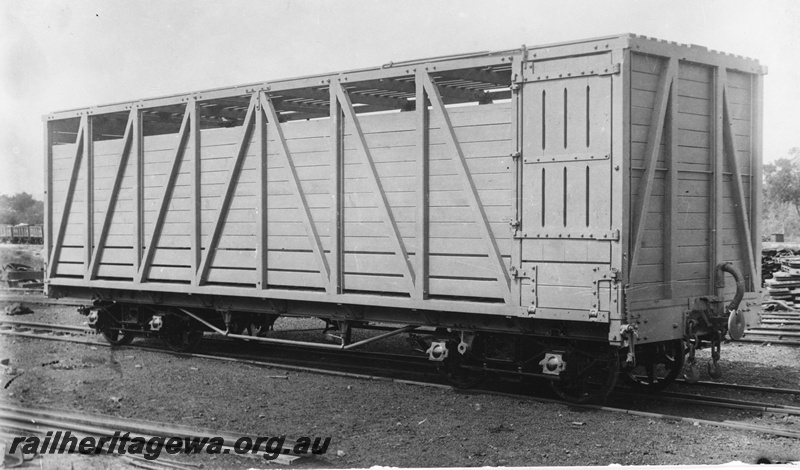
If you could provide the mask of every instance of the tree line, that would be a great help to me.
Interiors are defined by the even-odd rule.
[[[763,209],[762,213],[763,221],[763,227],[762,236],[780,233],[784,234],[787,241],[800,241],[800,147],[794,147],[788,153],[787,157],[781,158],[772,163],[763,165]]]
[[[44,220],[44,209],[43,202],[35,199],[32,195],[23,192],[10,196],[4,195],[0,195],[0,225],[11,224],[11,225],[26,224],[42,224]]]

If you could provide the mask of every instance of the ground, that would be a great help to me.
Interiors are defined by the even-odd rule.
[[[302,467],[436,466],[474,466],[654,464],[716,464],[734,461],[755,462],[760,456],[780,461],[800,459],[796,440],[661,419],[651,419],[542,403],[524,399],[456,392],[449,390],[272,369],[121,348],[100,347],[0,336],[0,350],[19,376],[0,395],[2,401],[193,426],[251,436],[331,436],[331,444],[325,455],[299,463]],[[800,389],[800,354],[794,348],[752,345],[729,345],[723,350],[730,379],[740,382],[758,382]],[[23,316],[26,321],[84,321],[70,306],[33,306],[35,313]],[[202,462],[209,468],[245,468],[268,465],[264,462],[227,455],[211,460],[208,456],[182,457],[183,461]],[[776,420],[765,415],[741,418],[747,420]]]

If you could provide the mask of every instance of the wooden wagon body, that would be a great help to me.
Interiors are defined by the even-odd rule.
[[[696,298],[719,292],[716,264],[730,260],[747,278],[746,314],[760,287],[761,66],[754,60],[632,35],[625,35],[559,44],[389,64],[376,68],[282,80],[54,113],[45,117],[47,287],[51,296],[71,295],[137,302],[322,315],[328,317],[547,333],[536,325],[583,324],[588,336],[622,345],[621,326],[636,325],[642,343],[682,337],[684,313]]]

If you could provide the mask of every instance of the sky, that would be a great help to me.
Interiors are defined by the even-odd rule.
[[[297,76],[377,66],[388,62],[467,52],[499,50],[624,33],[640,34],[756,58],[770,69],[764,84],[764,161],[785,157],[790,149],[800,145],[800,0],[679,0],[661,1],[629,0],[492,1],[348,0],[246,0],[230,1],[186,0],[157,1],[79,0],[3,0],[0,4],[0,195],[26,191],[41,199],[43,188],[43,115],[55,111]]]

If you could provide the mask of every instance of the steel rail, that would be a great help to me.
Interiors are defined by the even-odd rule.
[[[46,331],[72,333],[97,334],[93,328],[82,326],[59,325],[55,324],[36,322],[30,322],[0,319],[0,331],[5,327],[12,327],[17,329],[17,332],[21,328],[39,331]],[[348,354],[368,354],[374,358],[391,361],[423,359],[422,357],[418,357],[392,353],[384,353],[357,351],[348,351]],[[211,340],[215,342],[227,343],[231,343],[235,341],[249,341],[257,337],[242,335],[225,335],[213,332],[214,336],[204,337],[204,340]],[[331,348],[323,343],[302,343],[289,340],[284,340],[290,342],[285,345],[299,349],[310,350],[319,350],[319,346],[325,346],[327,352],[337,352],[343,349],[337,346]],[[277,333],[288,333],[322,331],[322,328],[307,328],[303,329],[272,330]],[[396,333],[396,329],[387,330],[381,329],[383,331],[391,331]],[[309,348],[307,344],[315,345]],[[275,338],[276,341],[285,341]]]
[[[42,305],[53,305],[76,306],[84,305],[91,302],[84,299],[65,298],[61,299],[52,299],[44,296],[42,292],[33,289],[21,290],[2,289],[0,292],[0,302],[37,304]]]
[[[800,395],[800,389],[795,389],[715,382],[701,381],[691,384],[680,378],[675,380],[675,383],[694,386],[702,386],[778,394],[789,394]],[[1,329],[3,325],[28,328],[36,330],[47,330],[93,334],[94,330],[88,327],[84,327],[32,322],[24,322],[12,320],[0,320],[0,333],[9,333]],[[428,364],[428,361],[420,357],[389,353],[358,351],[350,351],[348,355],[368,356],[372,359],[387,361],[411,363],[413,361]],[[284,346],[288,346],[298,350],[319,351],[319,346],[323,346],[326,352],[338,352],[343,350],[339,346],[316,343],[309,343],[312,347],[306,347],[305,342],[294,342],[290,340],[272,339]],[[204,338],[204,341],[210,340],[214,341],[227,342],[227,338],[248,341],[255,337],[243,335],[226,335],[217,333],[220,337],[216,338],[213,336]],[[158,348],[140,345],[134,347],[156,352],[168,351],[166,349]],[[13,334],[29,337],[48,339],[37,335],[17,331]],[[678,396],[678,392],[663,392],[658,395],[664,397],[668,393]],[[274,330],[278,332],[293,332],[306,330]],[[93,344],[108,346],[106,342],[101,341]],[[67,340],[62,338],[53,338],[60,340]],[[85,341],[76,341],[81,344]],[[765,403],[764,406],[773,406]],[[283,341],[289,341],[285,345]]]
[[[90,328],[81,326],[61,325],[36,322],[29,322],[3,319],[0,322],[0,327],[7,326],[17,328],[24,328],[34,330],[43,330],[57,332],[76,333],[95,334],[94,330]]]
[[[559,400],[535,397],[510,393],[474,391],[475,393],[502,396],[518,399],[523,399],[543,403],[550,403],[566,405],[573,408],[579,408],[591,410],[604,411],[648,418],[670,420],[685,422],[693,424],[697,423],[717,427],[760,432],[760,433],[769,434],[792,438],[796,439],[800,439],[800,431],[796,431],[779,428],[773,428],[732,421],[716,421],[686,417],[682,416],[648,412],[607,406],[587,404],[573,404]]]
[[[766,387],[760,386],[727,383],[721,382],[715,382],[701,381],[691,384],[682,379],[676,379],[674,383],[679,383],[692,386],[698,386],[696,385],[720,388],[728,388],[732,389],[753,391],[778,394],[793,394],[800,395],[800,390],[796,389]]]
[[[800,416],[800,407],[796,407],[788,405],[774,404],[755,402],[717,397],[712,397],[689,394],[676,393],[672,392],[661,392],[653,395],[624,391],[617,393],[627,396],[687,404],[708,406],[749,411],[756,411]]]
[[[23,431],[43,433],[47,431],[60,430],[80,433],[84,435],[113,437],[115,432],[134,434],[149,439],[155,437],[177,437],[200,438],[212,436],[223,438],[223,449],[233,450],[235,443],[243,434],[230,431],[224,431],[130,419],[123,419],[110,416],[82,413],[75,413],[63,410],[26,406],[22,407],[7,403],[0,403],[0,427]],[[289,464],[301,456],[280,454],[281,463]],[[259,447],[248,452],[256,454],[267,450],[266,443],[262,443]],[[245,456],[234,452],[233,455]]]
[[[0,335],[5,335],[36,339],[51,340],[94,346],[111,347],[159,353],[167,353],[181,357],[190,357],[238,363],[254,366],[306,372],[319,373],[365,379],[369,379],[374,376],[336,371],[298,365],[296,364],[319,364],[320,360],[315,361],[293,358],[289,360],[295,364],[269,362],[260,356],[239,354],[221,353],[226,355],[218,355],[203,353],[177,352],[164,347],[157,347],[139,344],[133,345],[112,345],[104,341],[95,341],[69,336],[48,336],[20,331],[0,329]],[[428,360],[420,361],[418,357],[408,356],[401,359],[400,355],[363,351],[352,351],[339,357],[346,357],[361,361],[368,359],[383,362],[390,362],[401,363],[415,367],[415,371],[419,373],[419,366],[429,364]],[[342,352],[340,348],[320,350],[315,348],[305,348],[295,345],[290,345],[294,348],[317,353],[324,352],[328,354]],[[356,367],[361,370],[370,370],[379,372],[386,371],[386,368],[369,367],[359,363]],[[353,367],[355,364],[337,364],[342,367]],[[383,380],[394,380],[385,376]]]
[[[91,335],[97,334],[93,328],[32,322],[22,322],[11,320],[0,320],[0,334],[11,334],[24,337],[46,339],[50,339],[37,334],[18,330],[22,328],[28,330],[86,334]],[[357,351],[347,351],[347,355],[354,357],[376,360],[409,364],[429,364],[427,360],[421,357],[391,353],[355,350]],[[300,350],[310,352],[321,352],[319,347],[309,347],[295,342],[284,345],[282,351]],[[214,343],[229,345],[235,343],[233,338],[218,334],[210,337],[204,337],[204,341],[210,341]],[[162,351],[175,352],[170,350],[137,345],[132,347],[162,352]],[[76,343],[108,346],[107,342],[102,341],[88,343],[79,339]],[[323,350],[329,354],[343,352],[340,347]],[[307,330],[275,330],[279,332],[294,332]],[[322,343],[308,343],[313,345],[329,346]],[[71,341],[58,337],[52,339],[67,341]],[[15,330],[4,329],[3,326],[15,328]],[[246,336],[243,342],[254,337]],[[239,337],[234,340],[239,341]],[[307,331],[316,331],[316,329]]]
[[[484,390],[461,390],[451,386],[427,382],[399,379],[389,377],[338,371],[334,371],[313,367],[298,366],[266,362],[258,360],[219,356],[195,353],[179,353],[156,348],[123,346],[122,348],[138,349],[155,352],[169,352],[176,355],[186,357],[192,357],[245,364],[261,367],[267,367],[360,379],[400,383],[484,395],[504,396],[532,401],[565,405],[572,407],[626,414],[642,417],[680,421],[683,422],[704,424],[717,427],[746,430],[792,438],[800,440],[800,431],[753,425],[746,423],[727,421],[715,421],[668,414],[648,412],[630,409],[588,404],[575,404],[559,400],[512,393]],[[711,404],[715,406],[728,407],[718,403],[709,402],[704,404]],[[773,406],[781,411],[776,412],[790,414],[778,406]],[[106,344],[104,343],[83,342],[87,344]],[[740,408],[754,411],[755,405],[750,408]],[[48,337],[32,336],[36,338],[52,339]],[[8,334],[8,332],[0,331],[0,333]],[[63,338],[52,338],[60,340]]]

